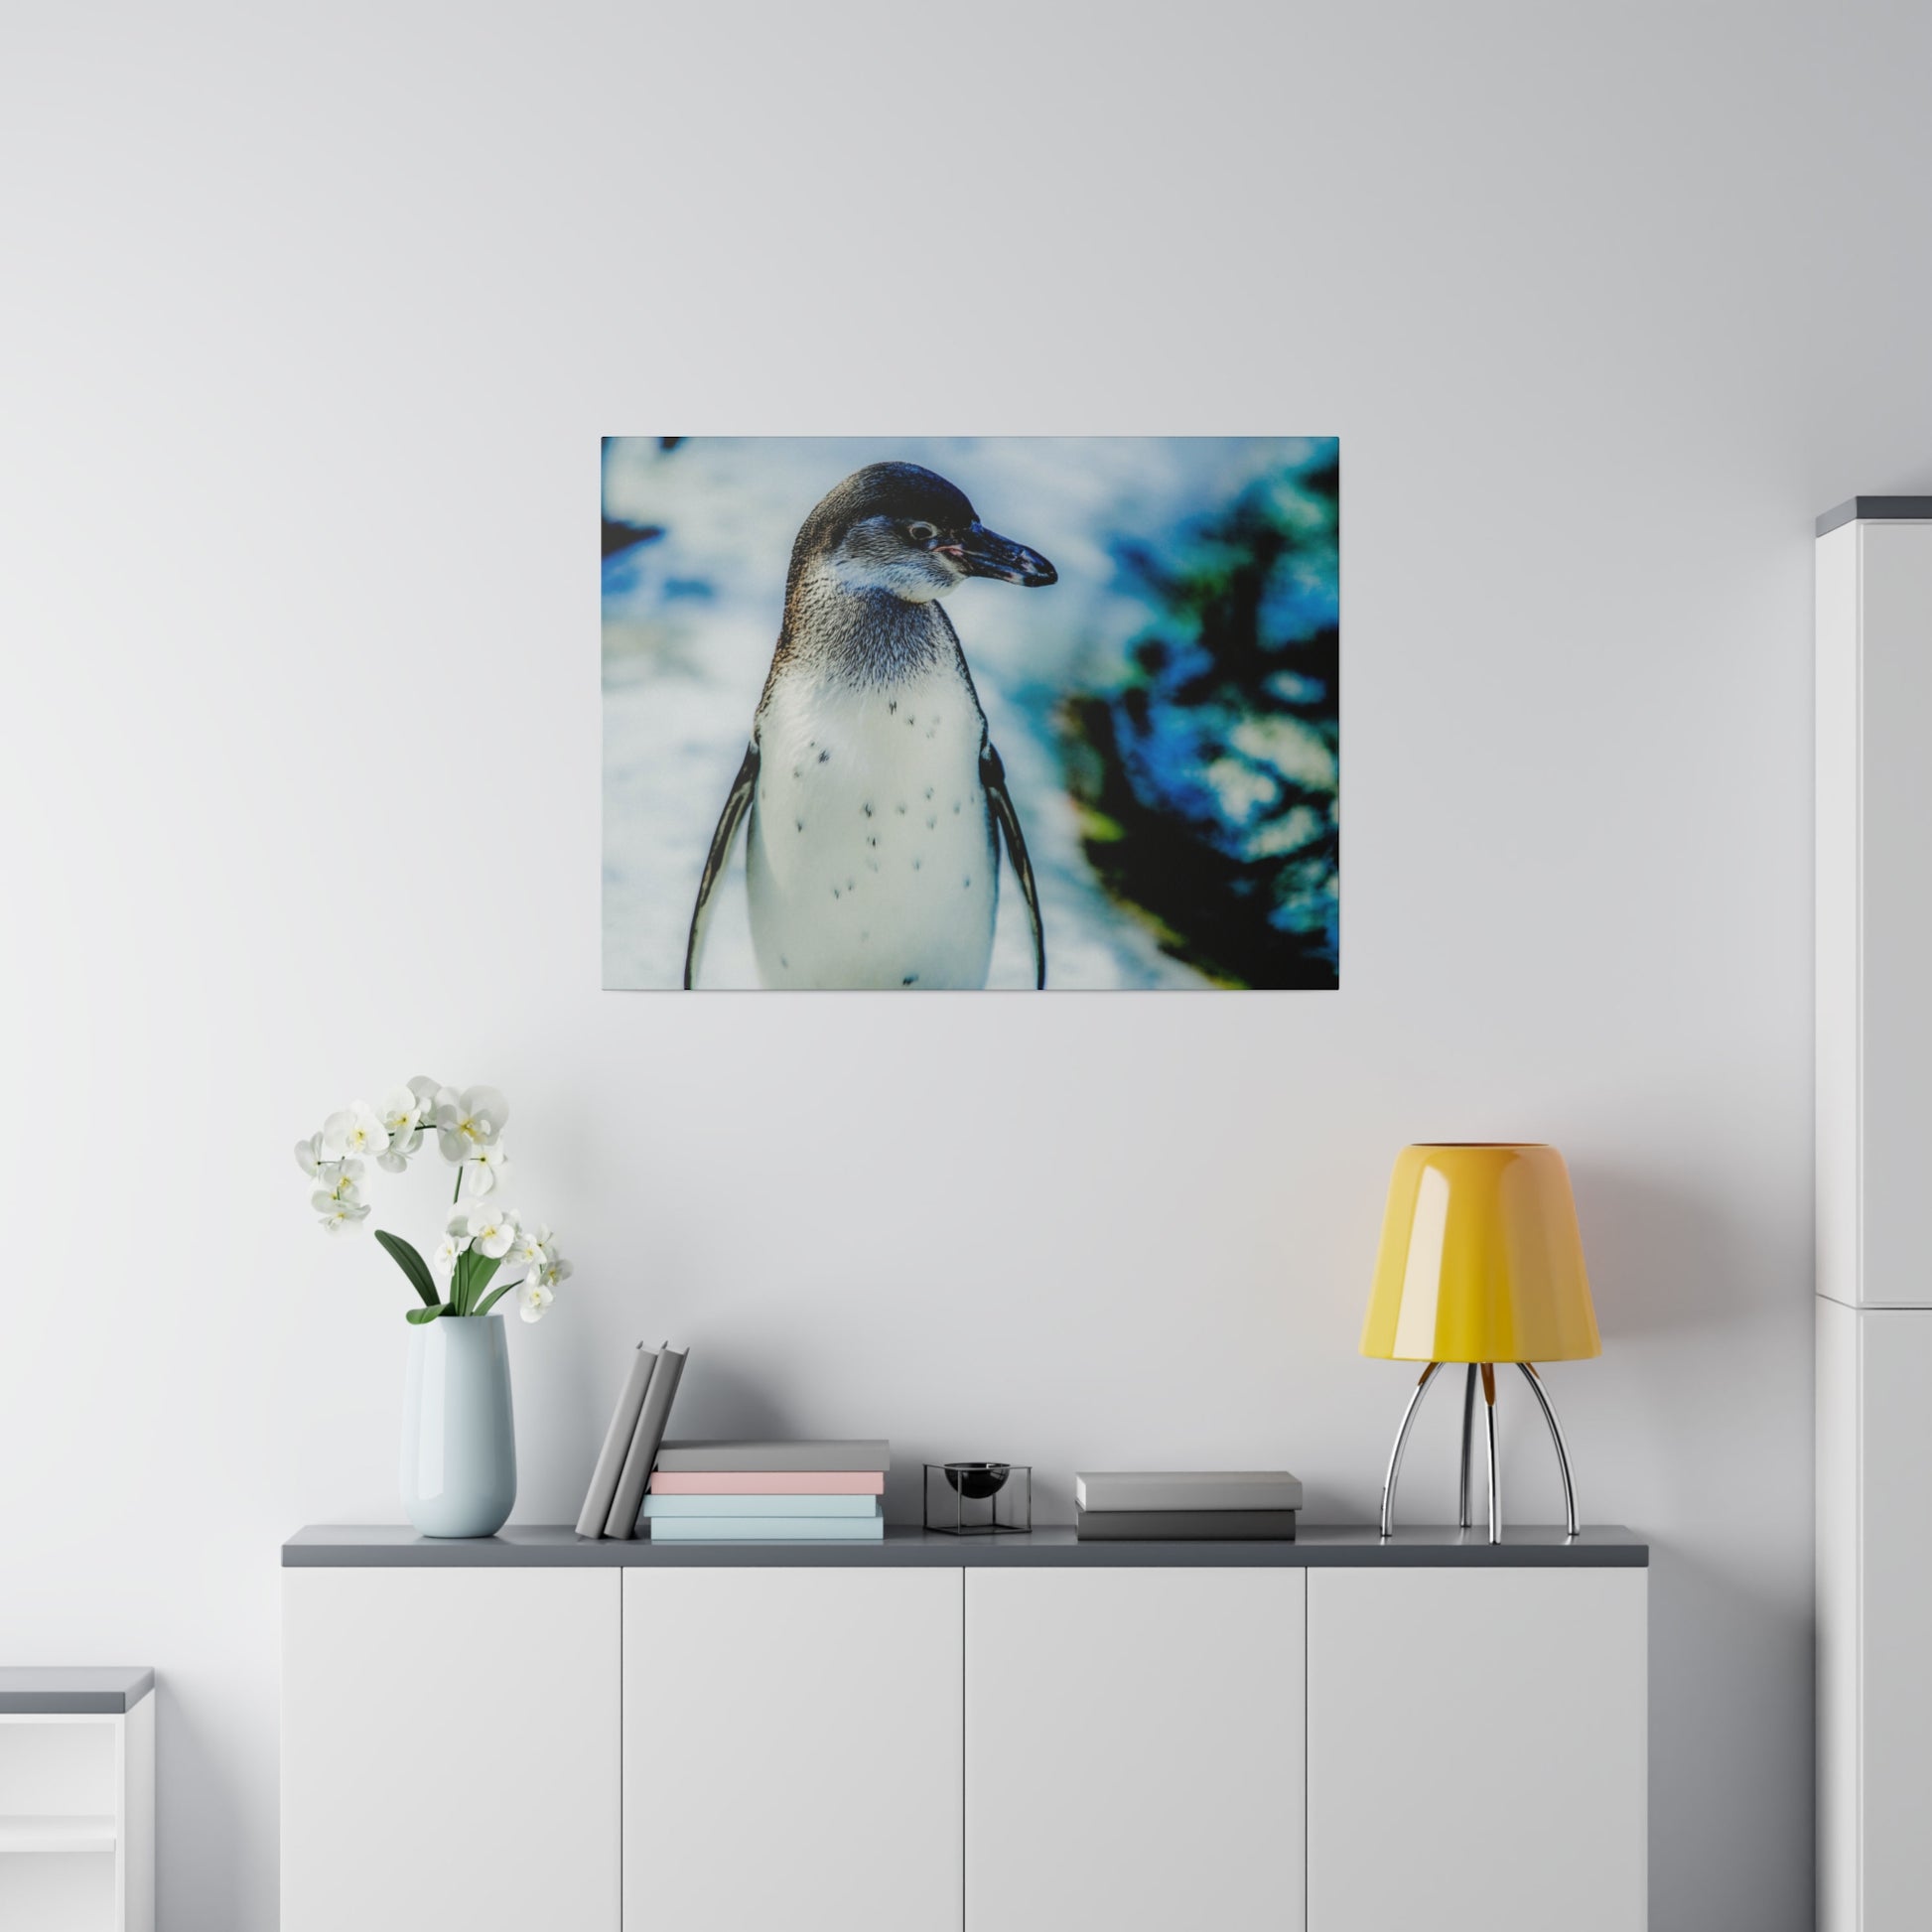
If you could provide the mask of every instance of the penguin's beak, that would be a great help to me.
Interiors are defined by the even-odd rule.
[[[1054,567],[1043,556],[995,532],[976,521],[948,541],[934,547],[962,565],[967,575],[995,579],[1031,588],[1052,585],[1058,579]]]

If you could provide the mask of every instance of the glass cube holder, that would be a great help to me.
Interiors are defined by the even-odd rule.
[[[929,1530],[958,1536],[1031,1532],[1031,1466],[987,1461],[957,1461],[924,1465],[924,1527]]]

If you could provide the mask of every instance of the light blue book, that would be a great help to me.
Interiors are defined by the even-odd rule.
[[[658,1516],[650,1520],[650,1537],[658,1542],[760,1541],[811,1542],[883,1542],[883,1517],[681,1517]]]
[[[652,1494],[644,1497],[643,1514],[651,1519],[686,1518],[873,1518],[883,1515],[883,1499],[877,1495],[849,1494]]]

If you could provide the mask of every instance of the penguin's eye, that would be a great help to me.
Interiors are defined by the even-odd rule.
[[[916,521],[907,526],[906,534],[910,540],[916,544],[924,545],[930,543],[938,534],[937,528],[928,522]]]

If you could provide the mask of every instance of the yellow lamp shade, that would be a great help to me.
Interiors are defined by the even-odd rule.
[[[1439,1362],[1540,1362],[1597,1356],[1601,1350],[1567,1168],[1557,1149],[1542,1145],[1441,1144],[1408,1147],[1398,1158],[1391,1183],[1361,1353],[1372,1357]]]

